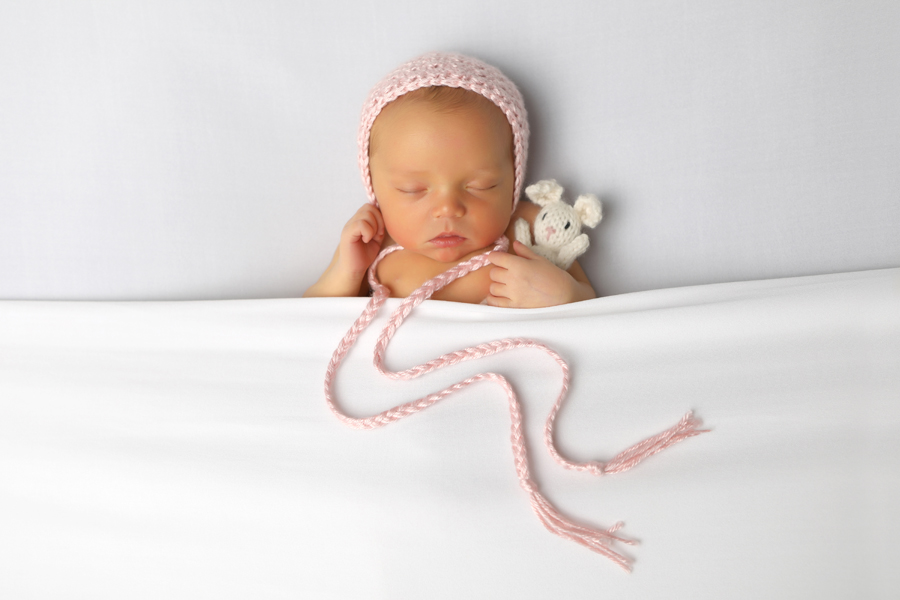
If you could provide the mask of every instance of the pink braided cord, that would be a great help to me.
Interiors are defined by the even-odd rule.
[[[361,333],[370,323],[389,295],[389,290],[378,281],[375,274],[377,266],[384,256],[402,248],[393,246],[382,251],[369,269],[369,281],[374,293],[365,309],[338,345],[327,368],[324,387],[326,402],[337,418],[348,426],[359,429],[371,429],[384,426],[416,413],[477,382],[492,381],[500,385],[507,395],[511,421],[511,440],[515,469],[522,488],[529,494],[532,507],[540,520],[549,531],[580,544],[610,559],[626,571],[631,571],[632,559],[611,548],[613,543],[634,544],[632,540],[614,534],[623,524],[618,523],[606,530],[580,525],[561,514],[540,492],[531,475],[527,454],[521,406],[512,387],[506,378],[496,373],[479,373],[441,391],[401,404],[370,417],[356,418],[346,415],[337,405],[332,391],[337,369]],[[392,314],[377,340],[374,349],[374,364],[379,373],[393,380],[410,380],[440,368],[518,348],[534,348],[542,350],[552,357],[560,367],[562,375],[561,389],[545,423],[544,438],[546,446],[555,460],[565,468],[600,475],[618,473],[629,469],[650,456],[680,441],[704,432],[698,428],[700,422],[689,412],[673,427],[625,450],[607,462],[575,462],[561,456],[553,440],[554,421],[569,388],[569,368],[558,352],[539,342],[521,338],[502,339],[456,351],[403,371],[391,372],[384,367],[384,356],[388,342],[411,311],[435,292],[458,278],[489,264],[488,251],[456,266],[428,281],[406,298]],[[501,236],[492,251],[507,251],[508,240]]]

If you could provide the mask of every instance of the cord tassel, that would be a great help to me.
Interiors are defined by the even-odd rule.
[[[536,490],[531,490],[530,497],[532,508],[546,529],[559,536],[579,544],[611,560],[618,566],[627,572],[631,572],[633,560],[611,548],[612,544],[616,542],[624,544],[633,545],[638,542],[613,534],[624,525],[620,521],[607,530],[595,529],[579,525],[564,516],[541,494]]]
[[[628,470],[645,459],[683,440],[710,431],[697,428],[702,424],[700,420],[695,418],[692,412],[688,412],[679,423],[667,430],[635,445],[616,455],[613,459],[606,463],[603,469],[604,473],[609,474],[619,473]]]
[[[504,376],[494,373],[481,373],[459,382],[443,390],[397,406],[370,417],[357,418],[347,415],[338,407],[332,390],[337,370],[362,331],[368,326],[389,295],[388,290],[375,278],[376,268],[382,257],[401,248],[393,246],[382,251],[369,269],[369,281],[374,293],[365,309],[338,345],[326,369],[324,392],[327,405],[337,418],[350,427],[361,429],[379,428],[412,415],[433,405],[455,392],[480,381],[493,381],[502,387],[507,396],[511,422],[511,443],[515,467],[521,486],[529,494],[531,506],[541,522],[552,533],[581,545],[609,559],[626,571],[631,572],[632,560],[611,547],[615,543],[632,545],[636,542],[614,534],[622,527],[621,521],[605,531],[580,525],[561,514],[539,491],[531,476],[527,454],[521,407],[513,388]],[[573,462],[559,453],[553,440],[553,431],[555,419],[569,388],[569,369],[562,357],[551,348],[534,340],[514,338],[495,341],[457,351],[400,372],[388,371],[384,366],[384,356],[387,345],[397,329],[414,308],[438,290],[456,279],[489,263],[485,253],[458,265],[428,281],[406,298],[392,314],[375,344],[373,363],[379,373],[394,380],[410,380],[443,367],[513,349],[531,348],[543,351],[556,361],[561,370],[562,380],[559,393],[545,423],[544,433],[545,443],[552,457],[565,468],[601,476],[625,471],[647,458],[676,443],[705,431],[698,429],[700,422],[689,413],[676,425],[621,452],[608,462]],[[502,236],[496,243],[494,251],[506,251],[509,241]]]

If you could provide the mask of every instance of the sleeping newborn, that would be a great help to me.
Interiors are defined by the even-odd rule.
[[[666,447],[701,432],[691,413],[670,429],[631,447],[606,462],[569,460],[558,451],[553,440],[554,421],[569,388],[569,367],[561,356],[542,342],[517,337],[497,340],[453,352],[401,372],[389,372],[384,365],[385,350],[394,333],[417,305],[429,298],[507,307],[545,307],[594,298],[594,291],[577,262],[566,271],[517,241],[508,254],[508,237],[518,221],[520,229],[533,228],[537,205],[517,202],[522,189],[528,129],[521,97],[514,85],[495,68],[465,56],[432,53],[405,64],[374,88],[364,109],[360,133],[360,165],[370,202],[359,209],[344,227],[334,258],[318,282],[307,291],[305,296],[357,296],[373,291],[365,309],[338,345],[326,369],[324,387],[326,404],[340,421],[359,430],[382,427],[412,415],[475,383],[492,381],[504,390],[510,412],[512,450],[517,477],[539,519],[550,531],[609,558],[628,571],[632,560],[612,546],[633,543],[616,533],[621,523],[605,529],[584,526],[562,514],[540,491],[530,472],[520,401],[506,376],[492,372],[475,374],[443,390],[398,405],[368,418],[347,415],[333,394],[337,373],[345,357],[389,297],[405,297],[391,314],[374,347],[374,366],[390,379],[410,380],[444,367],[520,348],[543,350],[560,366],[561,388],[545,423],[544,437],[552,457],[565,468],[601,475],[623,472]],[[573,223],[564,219],[557,225],[567,230]]]
[[[359,136],[361,173],[370,198],[345,225],[332,260],[318,281],[305,292],[304,297],[368,295],[366,273],[381,251],[397,244],[401,248],[384,256],[376,268],[375,277],[390,290],[391,297],[405,297],[436,276],[473,257],[490,252],[490,267],[472,271],[433,293],[435,299],[521,308],[553,306],[597,297],[577,261],[566,272],[517,241],[508,251],[492,251],[503,236],[513,240],[514,224],[521,218],[531,225],[540,208],[529,202],[518,203],[523,184],[528,140],[527,117],[518,88],[496,68],[460,55],[431,53],[402,66],[373,88],[364,108]]]

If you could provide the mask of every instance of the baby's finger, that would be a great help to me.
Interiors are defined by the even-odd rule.
[[[509,286],[503,283],[499,283],[493,282],[489,287],[489,294],[495,297],[509,299]]]
[[[494,282],[501,283],[508,283],[509,272],[507,269],[500,267],[494,267],[489,269],[489,275],[490,279]]]
[[[511,263],[513,262],[516,257],[506,252],[494,251],[487,256],[490,263],[499,267],[508,268]]]
[[[511,301],[507,298],[490,295],[486,299],[486,304],[490,306],[505,308],[511,307]]]
[[[530,248],[517,240],[513,242],[513,247],[515,252],[517,256],[526,259],[534,259],[541,257]]]
[[[357,227],[358,233],[358,239],[365,243],[369,242],[374,238],[378,231],[377,223],[370,222],[365,219],[361,219],[358,223]]]
[[[351,222],[355,228],[359,228],[361,223],[367,223],[371,226],[373,231],[379,232],[384,230],[384,225],[383,218],[378,208],[370,204],[366,204],[359,208]]]
[[[383,236],[385,232],[385,226],[383,217],[380,211],[377,208],[373,207],[369,214],[374,220],[378,236]]]

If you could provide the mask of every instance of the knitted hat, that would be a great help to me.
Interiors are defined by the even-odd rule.
[[[401,96],[421,88],[436,86],[462,88],[484,96],[502,110],[509,122],[513,136],[515,182],[514,189],[514,208],[522,191],[527,156],[529,131],[527,116],[522,97],[515,84],[496,68],[477,59],[454,53],[432,52],[410,61],[400,66],[372,88],[363,107],[358,135],[359,156],[358,163],[370,203],[377,205],[369,167],[369,145],[371,128],[376,118],[386,105]]]

